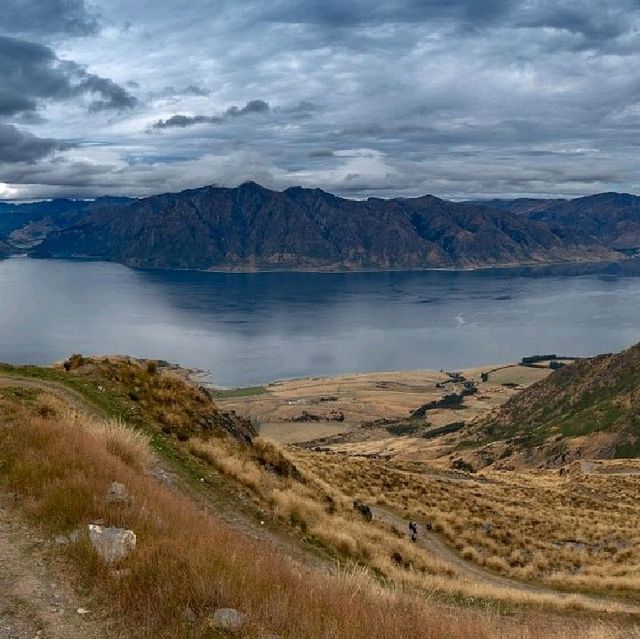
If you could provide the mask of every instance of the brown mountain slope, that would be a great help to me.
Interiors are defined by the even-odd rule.
[[[559,226],[570,229],[578,229],[598,239],[611,248],[618,250],[627,251],[640,248],[640,197],[631,194],[603,193],[569,200],[557,199],[552,200],[523,198],[511,200],[490,200],[481,203],[495,208],[524,216],[530,219],[544,222],[553,227]]]
[[[290,188],[283,192],[271,191],[252,182],[233,189],[211,187],[146,198],[125,206],[100,208],[73,227],[51,235],[36,252],[40,256],[91,256],[143,267],[245,270],[256,269],[414,269],[440,267],[498,266],[549,262],[611,259],[616,256],[597,241],[578,231],[553,231],[546,224],[486,207],[444,201],[431,196],[408,199],[354,201],[337,197],[317,189]]]
[[[592,459],[640,456],[640,343],[620,353],[603,355],[578,361],[555,372],[548,377],[517,394],[491,415],[472,424],[465,434],[468,438],[465,445],[476,465],[490,465],[558,466],[577,459]]]

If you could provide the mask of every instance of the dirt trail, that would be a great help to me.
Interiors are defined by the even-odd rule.
[[[56,566],[46,555],[53,541],[35,538],[30,530],[10,510],[0,503],[0,639],[30,639],[37,637],[56,639],[96,639],[119,636],[114,628],[91,602],[84,600],[75,593],[62,573],[61,566]]]
[[[461,577],[498,588],[513,590],[532,594],[551,595],[555,597],[570,599],[577,596],[601,604],[611,604],[617,606],[621,613],[640,615],[640,606],[629,604],[611,597],[564,592],[548,587],[520,581],[493,573],[471,562],[465,560],[446,544],[434,533],[428,530],[422,522],[417,522],[419,526],[419,533],[417,543],[439,559],[452,566]],[[375,519],[381,521],[403,533],[408,533],[408,527],[409,521],[388,510],[373,505],[371,509]]]
[[[60,383],[50,381],[17,376],[11,376],[4,374],[0,374],[0,386],[16,388],[21,388],[52,393],[65,401],[77,410],[85,413],[92,417],[101,419],[105,416],[100,409],[86,399],[78,392],[71,389]]]

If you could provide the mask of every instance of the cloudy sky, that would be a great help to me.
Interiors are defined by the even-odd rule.
[[[0,198],[13,199],[110,194],[143,195],[209,184],[234,185],[250,179],[278,189],[295,184],[318,187],[351,197],[433,194],[452,198],[528,195],[578,195],[608,190],[640,192],[640,0],[349,0],[90,0],[3,0],[0,27]]]

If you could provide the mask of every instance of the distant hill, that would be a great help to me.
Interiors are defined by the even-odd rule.
[[[492,464],[499,466],[560,466],[575,460],[640,456],[640,343],[620,353],[603,355],[578,361],[554,372],[550,376],[515,395],[495,412],[471,425],[466,437],[465,449],[470,452],[477,466]]]
[[[535,199],[491,200],[481,203],[495,208],[525,216],[529,219],[544,222],[552,226],[560,226],[570,229],[579,229],[600,240],[607,246],[613,249],[624,251],[640,249],[640,197],[631,194],[603,193],[601,194],[569,200],[545,200]]]
[[[97,206],[74,226],[49,234],[34,255],[61,257],[76,256],[95,257],[143,267],[237,270],[270,269],[407,269],[492,266],[612,259],[616,256],[598,241],[577,230],[552,230],[547,224],[493,208],[445,201],[432,196],[409,199],[371,199],[358,201],[337,197],[318,189],[290,188],[282,192],[269,190],[254,183],[247,183],[235,188],[208,187],[141,199],[122,206]]]
[[[0,236],[0,259],[7,257],[15,252],[15,249],[8,243],[6,239]]]
[[[102,197],[92,200],[58,199],[19,204],[0,202],[0,234],[9,237],[15,244],[24,248],[33,246],[39,243],[51,232],[61,230],[77,223],[88,213],[95,208],[101,206],[117,206],[131,201],[131,198]]]

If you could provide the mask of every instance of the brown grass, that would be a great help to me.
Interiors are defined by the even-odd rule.
[[[323,476],[330,477],[348,493],[385,505],[406,517],[432,523],[435,530],[466,558],[495,572],[524,580],[537,580],[569,590],[604,591],[635,595],[640,588],[640,537],[636,526],[640,513],[637,495],[640,488],[640,475],[584,475],[579,473],[562,476],[556,471],[483,472],[477,479],[455,481],[433,469],[422,474],[419,466],[409,471],[396,464],[324,454],[298,453],[298,464]]]
[[[131,571],[118,580],[99,562],[87,540],[55,551],[67,553],[73,571],[126,626],[123,635],[144,637],[211,636],[205,620],[216,606],[231,606],[250,612],[249,637],[268,632],[288,637],[326,638],[330,637],[359,638],[419,637],[432,638],[487,638],[592,637],[639,636],[633,629],[588,622],[527,617],[514,622],[489,613],[443,607],[378,584],[364,571],[341,572],[333,576],[299,568],[266,544],[252,541],[198,511],[191,501],[167,489],[141,471],[147,457],[140,453],[142,444],[137,435],[128,438],[121,423],[102,428],[78,416],[62,412],[50,397],[41,397],[35,409],[11,400],[0,401],[0,481],[4,490],[16,493],[18,507],[32,523],[51,535],[66,532],[100,519],[111,525],[132,528],[138,536],[138,547],[125,566]],[[114,479],[126,485],[136,501],[117,506],[106,504],[105,490]],[[301,504],[274,495],[274,499],[287,513]],[[267,443],[262,447],[271,462],[283,462]],[[185,622],[188,609],[195,614],[195,624]],[[282,481],[304,482],[285,477]]]

